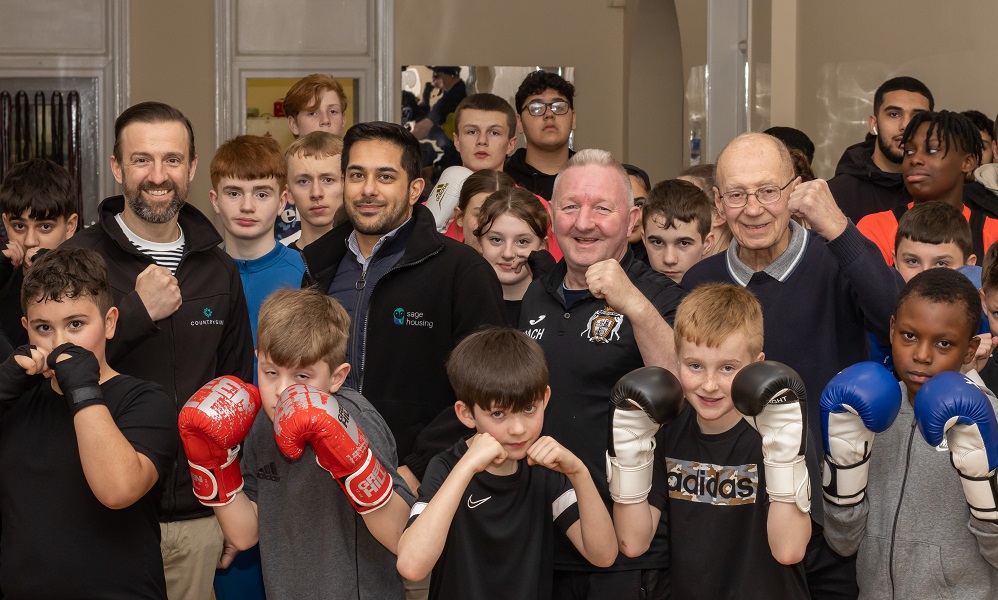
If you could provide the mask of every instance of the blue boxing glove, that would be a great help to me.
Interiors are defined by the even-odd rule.
[[[980,520],[998,522],[996,471],[998,467],[998,420],[988,396],[970,379],[956,372],[944,372],[933,377],[922,386],[916,396],[914,408],[915,419],[924,438],[932,447],[940,446],[945,435],[953,465],[961,476],[965,496],[973,516]]]
[[[900,384],[887,369],[875,362],[861,362],[844,369],[829,381],[822,395],[820,404],[825,464],[822,483],[825,500],[838,506],[854,506],[864,500],[868,479],[869,460],[875,435],[888,429],[897,417],[902,402]]]

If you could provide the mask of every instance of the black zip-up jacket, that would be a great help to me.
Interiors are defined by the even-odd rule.
[[[432,213],[421,204],[413,207],[414,224],[401,259],[380,279],[371,293],[362,334],[366,336],[364,356],[352,358],[354,362],[363,361],[365,371],[357,389],[379,410],[395,437],[400,461],[421,479],[429,459],[459,441],[468,431],[457,419],[452,407],[456,399],[447,377],[444,365],[448,354],[461,339],[484,325],[505,325],[505,312],[501,286],[493,268],[471,247],[447,238],[436,231]],[[353,229],[351,223],[343,223],[303,249],[306,266],[305,285],[313,284],[327,294],[341,260],[349,255],[347,239]]]
[[[526,161],[526,148],[519,148],[511,156],[506,159],[503,170],[513,178],[516,184],[549,201],[553,193],[553,185],[557,174],[552,175],[540,172]],[[569,149],[569,159],[576,153]]]
[[[114,300],[120,314],[115,335],[107,344],[107,361],[116,371],[160,384],[176,404],[177,412],[200,387],[217,376],[234,375],[251,383],[253,374],[253,344],[247,307],[236,263],[218,246],[222,240],[209,220],[189,203],[181,208],[178,221],[185,237],[184,253],[176,274],[182,297],[182,305],[173,315],[153,323],[135,289],[136,276],[154,262],[128,241],[114,217],[124,210],[124,197],[116,196],[104,200],[100,205],[98,222],[76,234],[65,244],[91,249],[100,253],[107,263]],[[212,510],[200,504],[193,494],[189,468],[182,444],[178,444],[176,460],[169,476],[162,482],[164,491],[160,506],[160,520],[167,522],[212,516]]]
[[[836,168],[835,176],[828,181],[829,188],[842,212],[855,223],[868,214],[886,211],[905,205],[913,200],[905,187],[901,174],[882,171],[874,162],[872,157],[877,138],[869,134],[866,140],[848,147],[844,152]]]

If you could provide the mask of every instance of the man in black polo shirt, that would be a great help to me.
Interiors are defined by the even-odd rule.
[[[641,366],[656,365],[675,371],[675,345],[670,322],[684,292],[669,279],[634,258],[627,241],[640,216],[626,171],[606,151],[590,149],[577,153],[555,179],[551,207],[554,234],[565,256],[552,271],[533,280],[523,300],[519,327],[542,346],[549,365],[552,394],[546,413],[544,435],[551,435],[586,463],[609,507],[605,460],[611,388],[621,376]],[[665,597],[667,553],[663,526],[647,554],[631,560],[620,555],[613,566],[598,571],[562,539],[555,542],[555,598],[613,598],[628,599]]]

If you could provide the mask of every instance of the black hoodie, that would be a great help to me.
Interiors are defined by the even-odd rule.
[[[877,167],[872,158],[876,137],[868,134],[866,141],[855,144],[846,149],[837,165],[835,177],[828,181],[829,187],[838,205],[846,216],[855,223],[868,214],[890,210],[908,204],[912,199],[905,188],[901,174],[886,172]]]
[[[554,182],[557,174],[552,175],[540,172],[526,161],[526,148],[519,148],[505,162],[504,171],[512,177],[518,186],[522,187],[547,200],[551,199]],[[569,159],[576,153],[569,149]]]

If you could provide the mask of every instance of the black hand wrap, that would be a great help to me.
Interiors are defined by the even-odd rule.
[[[99,386],[100,374],[100,365],[93,353],[86,349],[70,343],[66,343],[59,346],[50,353],[47,360],[49,367],[53,370],[60,388],[69,402],[71,414],[75,414],[84,408],[96,404],[104,404],[103,394]],[[57,362],[58,357],[63,354],[71,355],[69,359]]]
[[[39,383],[45,378],[41,375],[28,375],[23,367],[16,362],[14,357],[18,355],[30,357],[34,345],[21,345],[0,365],[0,402],[7,402],[15,400],[28,390]]]

